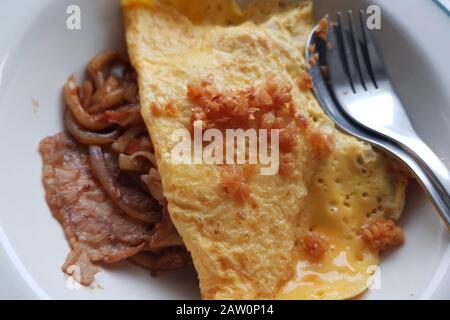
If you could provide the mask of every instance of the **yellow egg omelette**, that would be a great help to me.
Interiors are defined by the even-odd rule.
[[[289,4],[278,1],[252,1],[243,7],[230,0],[124,0],[122,4],[130,59],[138,74],[142,113],[154,145],[158,167],[170,216],[192,257],[199,279],[201,295],[203,299],[346,299],[357,296],[366,290],[379,261],[378,252],[361,238],[361,227],[382,219],[398,219],[403,208],[406,178],[393,168],[391,160],[368,145],[338,131],[323,112],[311,90],[305,90],[305,73],[308,67],[304,57],[306,39],[313,28],[311,1],[299,1]],[[170,138],[174,130],[191,127],[196,101],[215,93],[211,101],[219,96],[225,99],[231,95],[242,97],[250,88],[270,93],[271,101],[288,96],[291,114],[307,123],[289,147],[279,167],[290,174],[262,175],[257,171],[241,165],[238,186],[224,181],[224,166],[213,164],[176,164],[171,159],[171,153],[177,142]],[[268,112],[261,121],[267,125],[272,114]]]

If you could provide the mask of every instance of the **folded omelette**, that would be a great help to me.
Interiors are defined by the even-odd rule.
[[[397,220],[403,207],[406,180],[385,156],[366,144],[337,131],[323,112],[311,91],[304,54],[306,40],[313,27],[311,1],[299,1],[289,5],[279,1],[253,1],[242,7],[230,0],[199,1],[195,0],[123,0],[127,44],[131,61],[138,74],[142,113],[155,148],[158,167],[170,216],[191,255],[198,274],[202,299],[343,299],[358,295],[368,287],[378,264],[378,250],[385,240],[379,237],[397,228],[390,219]],[[258,165],[179,164],[172,161],[171,155],[178,142],[170,138],[176,129],[192,129],[194,121],[201,119],[208,125],[222,131],[226,128],[280,128],[280,155],[279,172],[275,175],[261,175]],[[362,234],[363,226],[371,226],[366,237]],[[378,242],[364,241],[375,237]]]

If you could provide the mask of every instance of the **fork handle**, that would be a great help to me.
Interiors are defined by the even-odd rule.
[[[423,170],[423,174],[425,174],[427,179],[422,179],[418,174],[418,177],[427,189],[433,201],[436,208],[449,229],[450,229],[450,175],[449,171],[445,165],[429,147],[418,137],[403,139],[398,140],[407,147],[409,153],[415,158],[419,165]]]

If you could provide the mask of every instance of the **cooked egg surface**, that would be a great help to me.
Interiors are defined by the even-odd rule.
[[[397,219],[403,206],[405,180],[389,169],[390,161],[367,145],[336,131],[310,91],[300,91],[296,82],[306,69],[303,53],[307,37],[313,26],[310,0],[284,6],[278,1],[253,1],[243,11],[234,1],[124,0],[123,6],[129,55],[139,77],[142,112],[154,144],[158,166],[171,218],[192,256],[199,278],[202,297],[208,299],[337,299],[350,298],[364,291],[378,261],[377,254],[371,251],[358,236],[360,226],[386,214]],[[251,197],[245,202],[238,202],[223,190],[219,167],[212,165],[175,165],[169,159],[175,143],[169,138],[174,130],[189,127],[192,106],[186,96],[187,86],[205,79],[212,74],[217,88],[225,90],[240,90],[263,85],[270,78],[291,84],[293,100],[298,111],[307,117],[311,130],[327,130],[332,133],[335,143],[334,151],[325,158],[316,156],[302,135],[294,149],[295,165],[290,177],[254,175],[248,182]],[[302,248],[301,239],[313,233],[320,235],[329,246],[321,259],[313,260]],[[153,116],[151,108],[152,103],[164,105],[173,102],[175,116]]]
[[[317,233],[327,238],[330,246],[322,259],[317,262],[312,261],[304,252],[300,251],[295,276],[280,292],[279,299],[336,299],[351,298],[359,294],[375,281],[379,255],[369,249],[359,236],[360,226],[385,217],[397,219],[403,208],[406,179],[400,174],[390,168],[390,160],[381,154],[374,152],[371,147],[341,133],[336,133],[336,148],[332,155],[322,164],[309,185],[305,208],[302,214],[298,228],[298,235],[300,239],[312,232]]]

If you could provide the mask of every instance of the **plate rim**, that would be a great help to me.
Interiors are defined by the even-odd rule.
[[[27,0],[26,6],[22,1],[20,6],[16,4],[17,1],[9,0],[0,2],[0,11],[5,12],[8,10],[9,14],[8,19],[0,21],[0,38],[4,39],[0,45],[0,109],[2,106],[1,94],[2,88],[2,82],[6,80],[2,77],[4,68],[8,63],[8,57],[10,50],[19,44],[27,28],[34,19],[52,0]],[[5,278],[6,274],[14,286],[9,288],[12,291],[6,292],[0,292],[0,298],[8,299],[12,296],[16,296],[20,299],[32,298],[41,299],[52,299],[39,285],[27,270],[14,250],[14,244],[10,242],[5,231],[0,222],[0,260],[2,267],[2,273],[1,278]],[[443,269],[437,273],[419,299],[450,299],[450,244],[449,244],[441,260],[439,269]],[[437,0],[432,0],[443,9],[442,4]],[[447,14],[450,15],[449,9],[445,8]],[[18,35],[16,38],[11,37],[13,34]],[[25,23],[20,19],[24,19],[28,22]],[[9,32],[15,29],[14,33]]]

